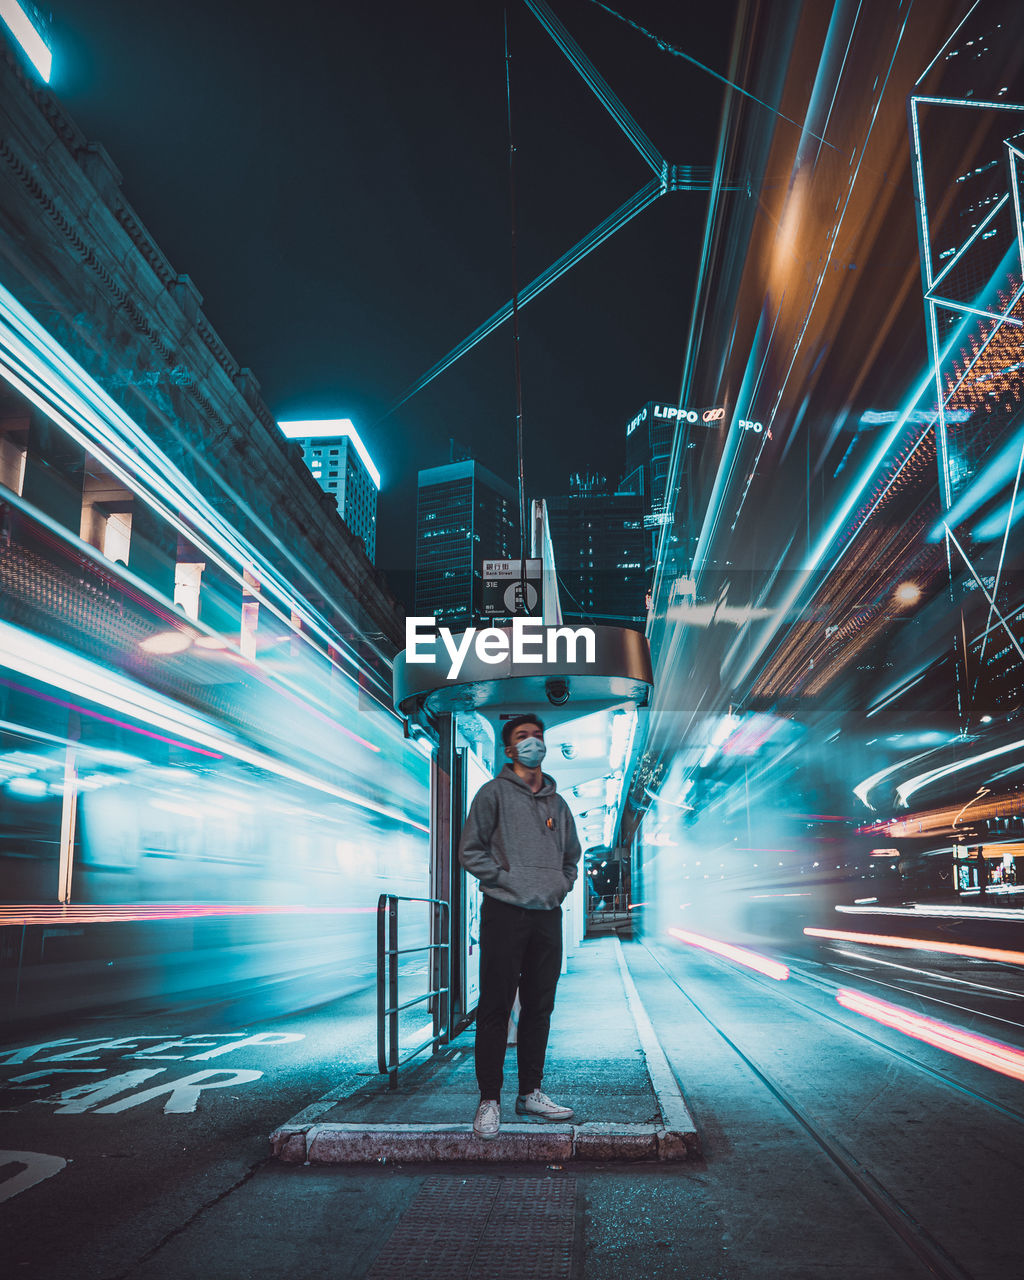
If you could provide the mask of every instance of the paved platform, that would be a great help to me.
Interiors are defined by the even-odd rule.
[[[513,1113],[517,1085],[514,1047],[507,1049],[501,1134],[486,1142],[472,1134],[472,1121],[479,1098],[474,1072],[472,1027],[442,1051],[401,1069],[397,1090],[389,1090],[386,1077],[377,1075],[352,1078],[274,1130],[270,1139],[274,1154],[283,1162],[321,1164],[473,1161],[560,1164],[580,1160],[687,1160],[701,1155],[697,1131],[630,975],[624,949],[616,936],[585,940],[569,957],[568,972],[561,977],[552,1025],[543,1088],[554,1100],[574,1108],[573,1122],[560,1124],[524,1120]]]

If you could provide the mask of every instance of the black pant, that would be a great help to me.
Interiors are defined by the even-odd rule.
[[[541,1085],[550,1023],[562,958],[562,914],[560,906],[549,910],[526,909],[483,895],[480,932],[480,994],[476,1022],[475,1061],[481,1099],[500,1099],[509,1020],[518,987],[521,1008],[518,1027],[517,1052],[520,1095],[529,1093]]]

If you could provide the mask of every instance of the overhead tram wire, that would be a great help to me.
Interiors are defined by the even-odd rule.
[[[668,41],[660,37],[636,21],[619,12],[601,0],[589,1],[609,15],[628,26],[647,39],[654,43],[658,50],[685,61],[775,115],[782,120],[799,128],[802,133],[832,150],[840,150],[825,138],[815,133],[799,121],[789,116],[732,80],[713,69]]]
[[[512,125],[511,88],[508,6],[504,7],[504,47],[506,90],[506,114],[508,155],[512,293],[512,326],[516,412],[516,447],[520,540],[520,586],[522,607],[528,612],[526,547],[526,508],[523,433],[523,403],[519,324],[518,319],[519,303],[515,169],[515,148]]]

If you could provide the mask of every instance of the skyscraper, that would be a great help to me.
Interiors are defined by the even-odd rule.
[[[644,563],[644,507],[641,493],[610,489],[603,475],[570,476],[569,493],[546,499],[555,563],[560,586],[563,617],[570,621],[606,622],[613,625],[641,627],[645,624],[647,576]]]
[[[513,558],[519,556],[516,498],[511,487],[474,460],[464,460],[418,472],[416,556],[415,611],[418,616],[434,616],[439,623],[454,629],[471,626],[479,607],[477,596],[481,561],[485,558]]]
[[[335,497],[340,515],[351,530],[363,539],[369,560],[374,562],[377,507],[377,496],[380,486],[380,475],[351,421],[343,419],[278,422],[282,432],[301,446],[304,460],[321,487]]]
[[[699,530],[700,498],[698,491],[698,467],[708,440],[722,424],[725,412],[719,408],[689,409],[653,401],[647,403],[626,426],[626,474],[619,486],[620,490],[642,495],[644,506],[644,567],[649,572],[654,569],[662,526],[671,525],[670,541],[677,549],[674,554],[681,570],[688,571]],[[674,494],[667,493],[668,473],[677,430],[682,433],[680,466]]]

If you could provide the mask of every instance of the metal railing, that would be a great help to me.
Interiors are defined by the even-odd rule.
[[[433,904],[439,925],[446,926],[450,906],[443,899],[404,897],[381,893],[377,910],[377,1040],[379,1073],[389,1075],[389,1089],[396,1089],[398,1068],[430,1047],[446,1043],[449,1037],[450,1007],[450,941],[432,942],[422,946],[398,949],[398,902],[419,902]],[[440,951],[439,981],[446,983],[399,1005],[398,997],[399,957],[415,953]],[[399,1013],[425,1001],[431,1001],[433,1035],[401,1056],[399,1050]],[[447,927],[440,927],[437,934],[442,938],[450,937]],[[428,988],[432,985],[434,966],[429,965]]]

